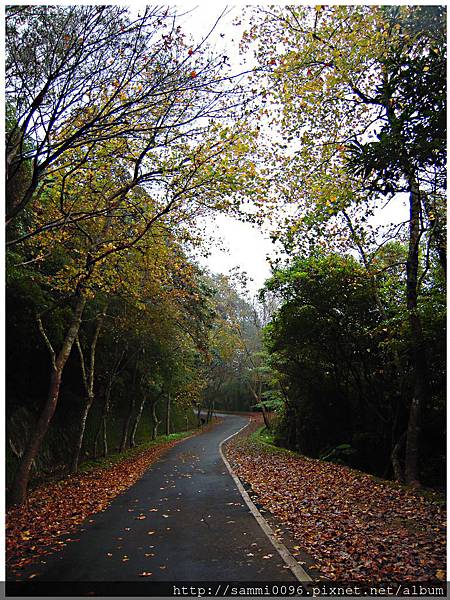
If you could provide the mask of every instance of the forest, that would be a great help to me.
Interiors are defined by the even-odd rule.
[[[23,505],[29,489],[46,480],[76,473],[82,463],[128,450],[148,440],[196,429],[216,411],[260,412],[277,445],[412,486],[445,488],[446,353],[446,9],[441,6],[294,6],[250,7],[234,20],[232,34],[221,30],[221,18],[200,40],[184,30],[175,8],[149,6],[138,12],[121,6],[29,6],[9,6],[6,11],[6,251],[6,444],[8,504]],[[198,259],[209,252],[204,222],[222,213],[268,230],[278,253],[271,261],[272,274],[256,298],[249,293],[245,272],[213,273]],[[241,65],[221,48],[240,46]]]

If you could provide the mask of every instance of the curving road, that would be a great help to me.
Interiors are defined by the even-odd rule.
[[[30,567],[29,572],[35,574],[34,581],[90,582],[95,581],[142,581],[144,572],[147,581],[296,581],[292,573],[286,567],[245,504],[219,454],[219,443],[244,426],[248,420],[238,416],[224,416],[222,423],[204,434],[192,437],[172,448],[151,467],[138,482],[114,500],[107,509],[91,518],[93,522],[84,524],[78,542],[69,543],[62,551],[47,558],[46,564]]]

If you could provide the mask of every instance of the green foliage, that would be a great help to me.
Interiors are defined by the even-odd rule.
[[[266,283],[263,294],[274,293],[282,300],[282,305],[264,330],[264,339],[274,368],[282,385],[284,406],[275,436],[277,443],[309,455],[334,460],[381,475],[388,473],[391,453],[399,431],[403,431],[407,421],[407,395],[412,375],[409,367],[407,313],[400,299],[402,271],[383,270],[380,256],[380,273],[376,281],[378,297],[382,299],[381,307],[374,294],[373,281],[365,268],[350,256],[314,254],[314,256],[294,258],[287,267],[278,269]],[[431,484],[438,482],[442,471],[443,428],[437,424],[438,415],[442,416],[445,368],[442,361],[443,327],[441,304],[446,296],[435,287],[422,297],[420,309],[431,350],[429,356],[435,376],[434,392],[425,411],[423,441],[429,452],[422,466],[424,475]],[[389,262],[393,255],[401,256],[404,251],[401,246],[385,247],[385,258]],[[429,273],[425,281],[434,277]]]
[[[446,43],[445,8],[437,6],[418,6],[413,8],[385,8],[389,28],[397,35],[391,34],[390,49],[381,59],[382,76],[372,96],[371,103],[386,107],[386,117],[374,141],[360,143],[356,141],[349,145],[350,153],[348,164],[351,171],[362,173],[365,179],[370,178],[375,188],[391,191],[397,188],[399,178],[417,171],[424,173],[429,169],[435,169],[442,184],[445,178],[446,152]]]

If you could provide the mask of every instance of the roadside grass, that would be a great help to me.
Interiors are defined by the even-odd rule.
[[[173,433],[169,435],[162,435],[158,436],[153,440],[149,440],[145,442],[138,444],[134,447],[125,451],[108,454],[108,457],[100,457],[96,459],[92,459],[85,461],[80,464],[78,472],[81,473],[90,473],[98,469],[102,469],[111,467],[125,460],[135,457],[152,448],[171,442],[181,440],[192,435],[199,430],[193,429],[188,431]]]
[[[274,434],[269,431],[264,425],[249,435],[248,442],[252,442],[260,446],[264,451],[279,454],[283,454],[289,456],[295,457],[302,456],[297,452],[281,447],[275,444]]]

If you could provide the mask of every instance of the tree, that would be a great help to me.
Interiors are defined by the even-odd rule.
[[[287,229],[288,248],[301,235],[312,247],[318,243],[330,246],[339,240],[339,217],[354,206],[349,238],[355,246],[355,231],[361,240],[374,206],[386,203],[400,191],[409,195],[409,250],[406,262],[406,302],[410,324],[410,356],[416,372],[416,388],[411,398],[406,450],[406,478],[409,483],[417,482],[419,407],[427,401],[430,375],[427,368],[427,354],[417,309],[419,285],[419,257],[420,241],[426,231],[445,261],[444,239],[438,217],[430,210],[434,223],[428,218],[425,198],[442,196],[445,144],[443,112],[445,108],[445,44],[443,11],[432,7],[398,7],[392,10],[378,7],[327,7],[319,6],[264,10],[262,19],[255,25],[249,38],[259,35],[262,40],[258,49],[259,64],[264,65],[274,98],[281,104],[282,161],[290,161],[289,182],[281,179],[280,191],[299,207],[299,217]],[[373,242],[379,244],[380,232],[376,232]],[[293,147],[290,153],[285,143],[286,138]],[[348,217],[340,221],[348,228]]]
[[[12,224],[34,198],[34,203],[51,182],[47,177],[69,162],[74,173],[83,168],[98,144],[118,139],[140,147],[134,158],[133,176],[120,189],[120,194],[126,194],[134,187],[154,179],[154,169],[145,167],[145,159],[174,146],[195,143],[219,116],[225,119],[236,107],[237,89],[225,88],[223,84],[230,82],[223,57],[209,54],[204,40],[190,48],[185,41],[175,14],[167,8],[145,7],[142,16],[133,19],[125,7],[82,7],[32,6],[28,7],[8,7],[6,18],[7,35],[6,94],[9,105],[15,109],[15,118],[7,129],[6,144],[8,224]],[[58,227],[70,220],[77,221],[83,216],[62,210],[62,215],[46,222],[46,227]],[[29,165],[30,173],[27,185],[16,185],[24,166]],[[19,231],[9,235],[9,244],[17,243],[22,237]]]
[[[187,241],[195,241],[194,219],[210,210],[234,210],[240,203],[230,196],[247,177],[239,167],[249,146],[237,135],[243,131],[241,122],[225,128],[212,122],[219,104],[224,111],[223,95],[218,88],[202,88],[201,82],[221,86],[216,80],[222,63],[209,59],[200,72],[188,72],[178,53],[186,51],[188,57],[196,52],[187,52],[181,41],[181,33],[177,29],[176,40],[155,41],[155,57],[160,51],[165,57],[170,48],[176,53],[168,58],[173,70],[168,78],[160,73],[154,82],[142,84],[131,78],[118,95],[114,88],[104,90],[106,105],[112,97],[119,113],[126,106],[127,125],[124,129],[120,118],[108,121],[107,132],[94,140],[78,139],[78,133],[85,130],[86,123],[96,122],[94,106],[81,106],[64,121],[62,112],[57,127],[49,137],[58,147],[51,161],[51,174],[47,169],[44,184],[39,187],[39,153],[34,156],[35,182],[16,207],[23,207],[35,192],[39,197],[39,204],[27,209],[27,230],[10,242],[14,247],[19,241],[26,244],[30,255],[26,262],[42,261],[58,247],[64,248],[64,265],[54,273],[54,287],[63,298],[75,297],[73,315],[60,349],[54,350],[39,314],[39,327],[54,363],[55,381],[50,388],[45,417],[35,432],[36,442],[30,442],[30,455],[18,471],[11,497],[13,502],[23,502],[31,463],[39,448],[57,405],[62,374],[79,329],[86,300],[94,298],[97,292],[118,289],[129,266],[132,248],[144,253],[147,238],[167,231]],[[152,90],[153,105],[142,112],[130,110],[129,98],[139,96],[141,86]],[[104,446],[106,452],[106,419],[108,414],[111,380],[105,391]],[[141,64],[139,74],[147,80],[149,75]],[[68,137],[77,143],[65,145]],[[38,129],[39,133],[46,130],[43,124]],[[155,68],[156,58],[149,68]],[[38,139],[33,147],[39,147]]]
[[[85,394],[85,402],[81,416],[78,436],[72,462],[72,472],[77,473],[87,420],[95,398],[94,383],[95,385],[95,367],[97,344],[105,317],[105,312],[107,309],[107,302],[102,306],[103,311],[95,317],[95,324],[89,346],[89,355],[86,356],[80,341],[80,336],[78,333],[75,341],[79,356],[83,383]]]
[[[325,255],[319,253],[315,256],[295,259],[286,268],[277,270],[264,287],[282,298],[282,306],[265,329],[265,341],[271,356],[272,367],[280,373],[279,382],[285,405],[278,436],[282,443],[306,453],[318,456],[328,453],[341,444],[347,444],[357,453],[355,466],[382,472],[390,458],[392,429],[399,403],[392,382],[396,378],[388,366],[392,363],[389,347],[383,349],[383,342],[387,336],[387,330],[373,297],[370,281],[366,276],[365,269],[352,258],[333,254]],[[370,445],[378,437],[377,452],[370,452]]]

